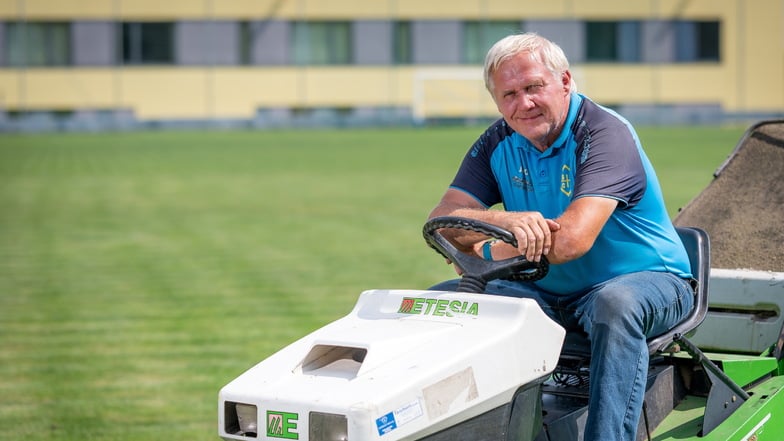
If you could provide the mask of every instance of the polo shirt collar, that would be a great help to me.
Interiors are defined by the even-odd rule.
[[[570,95],[570,102],[566,120],[559,136],[551,146],[545,152],[541,153],[543,157],[553,155],[556,149],[562,148],[566,145],[571,133],[570,128],[576,119],[584,97],[576,92],[572,92]],[[530,141],[524,138],[526,142],[524,143],[528,148],[537,150]],[[518,134],[518,136],[523,136]]]

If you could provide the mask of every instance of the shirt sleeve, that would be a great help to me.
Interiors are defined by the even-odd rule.
[[[488,128],[475,142],[465,156],[450,187],[467,193],[480,202],[487,208],[501,202],[501,195],[496,177],[492,169],[491,158],[496,148],[503,139],[510,134],[511,130],[502,119]]]
[[[575,198],[590,196],[608,197],[619,201],[619,207],[623,209],[632,207],[638,203],[644,194],[647,180],[645,168],[643,164],[637,139],[629,126],[609,112],[586,100],[584,118],[578,120],[579,126],[576,139],[578,147],[576,152],[577,172],[575,176]]]

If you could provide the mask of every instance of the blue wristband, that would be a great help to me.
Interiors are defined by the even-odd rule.
[[[487,240],[489,241],[485,241],[482,247],[482,251],[483,257],[485,260],[492,261],[493,259],[491,251],[491,247],[495,241],[496,240]]]

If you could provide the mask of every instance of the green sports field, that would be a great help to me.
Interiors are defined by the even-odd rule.
[[[347,313],[363,288],[423,288],[454,274],[421,239],[420,228],[481,128],[430,128],[341,131],[177,132],[0,136],[0,440],[217,440],[217,394],[220,387],[261,359],[307,332]],[[640,128],[640,136],[658,172],[671,215],[702,190],[740,138],[745,128]]]

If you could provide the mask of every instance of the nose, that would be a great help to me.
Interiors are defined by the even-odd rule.
[[[519,96],[518,100],[518,104],[521,108],[528,109],[535,107],[535,103],[533,100],[531,95],[527,93],[520,93]]]

